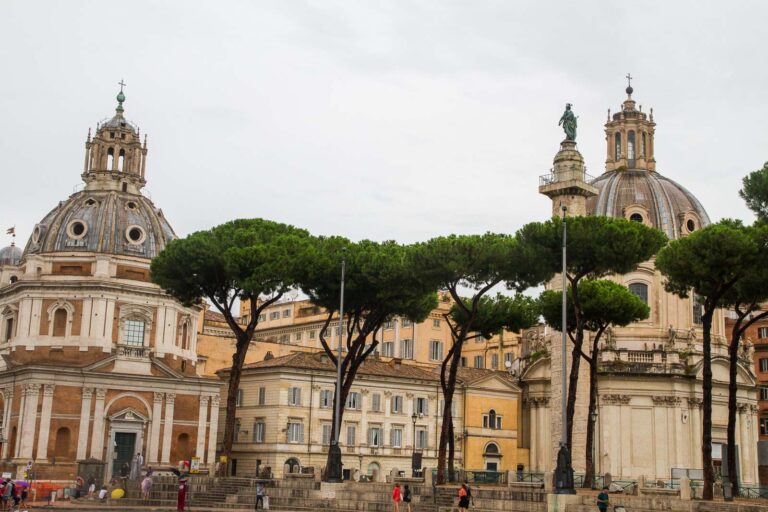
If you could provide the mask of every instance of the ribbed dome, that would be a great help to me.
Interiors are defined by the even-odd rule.
[[[22,257],[22,251],[18,246],[12,245],[0,249],[0,265],[18,265]]]
[[[644,222],[663,231],[671,240],[710,224],[709,217],[700,202],[684,187],[654,171],[621,169],[606,172],[590,183],[599,189],[598,195],[587,200],[587,214],[629,218]]]
[[[36,227],[25,249],[25,254],[60,252],[89,252],[125,255],[152,258],[161,251],[169,240],[176,238],[175,233],[159,209],[146,197],[117,191],[95,190],[85,190],[74,194],[48,214]]]

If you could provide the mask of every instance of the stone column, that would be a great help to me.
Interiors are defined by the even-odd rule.
[[[164,397],[164,393],[155,392],[152,414],[152,419],[150,427],[148,452],[147,455],[147,463],[157,463],[160,446],[160,432],[162,420],[162,404]]]
[[[55,386],[51,384],[45,384],[43,390],[43,398],[41,414],[40,427],[37,445],[37,460],[43,461],[47,459],[47,455],[49,436],[52,407],[53,395]]]
[[[34,441],[34,436],[36,428],[37,407],[39,398],[40,384],[26,384],[24,387],[24,394],[26,395],[25,406],[23,411],[24,419],[21,431],[21,440],[19,452],[19,457],[27,460],[32,460]]]
[[[736,429],[737,439],[737,445],[739,446],[740,466],[740,473],[742,481],[751,483],[752,472],[751,470],[753,463],[751,456],[750,436],[747,423],[747,419],[749,412],[749,404],[742,404],[738,406],[737,424],[738,428]]]
[[[197,440],[197,445],[195,455],[203,462],[205,458],[205,447],[206,439],[205,440],[206,431],[209,396],[200,396],[199,401],[199,410]]]
[[[167,393],[165,396],[166,400],[165,411],[163,436],[163,440],[161,460],[162,463],[170,463],[170,454],[172,439],[172,432],[174,420],[173,419],[174,415],[175,393]]]
[[[220,398],[218,394],[211,397],[211,410],[209,426],[207,463],[210,465],[214,465],[216,461],[216,449],[218,429],[219,410]]]
[[[530,466],[529,471],[535,471],[539,469],[538,444],[539,444],[538,435],[539,424],[537,414],[538,408],[536,403],[536,399],[529,399],[528,404],[530,422],[530,445],[529,450]]]
[[[96,395],[92,436],[91,443],[90,457],[100,460],[103,460],[104,434],[104,423],[105,415],[104,404],[107,389],[99,388],[94,391],[96,391]]]
[[[688,400],[691,413],[691,428],[692,432],[691,447],[691,468],[702,469],[702,421],[700,408],[702,403],[701,399],[695,398],[689,398]]]
[[[1,456],[3,460],[9,458],[9,444],[11,428],[11,418],[13,395],[13,387],[8,387],[4,389],[4,400],[3,423],[3,437],[4,441],[2,447],[2,452]]]
[[[749,451],[752,463],[748,469],[751,475],[751,482],[756,484],[759,482],[758,461],[757,445],[758,421],[758,407],[754,404],[750,404],[749,409],[747,429],[750,439]]]
[[[90,422],[90,413],[93,388],[87,387],[82,388],[81,410],[79,427],[78,432],[78,439],[76,460],[84,460],[87,455],[88,438]]]

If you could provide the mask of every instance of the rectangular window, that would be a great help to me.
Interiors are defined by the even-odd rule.
[[[381,398],[380,394],[376,393],[372,394],[372,402],[371,411],[374,412],[380,412],[381,408]]]
[[[295,387],[291,387],[288,391],[288,405],[299,406],[301,405],[301,388]]]
[[[314,330],[310,330],[309,333],[309,339],[315,339],[316,335],[316,331]]]
[[[356,426],[354,425],[348,425],[347,428],[347,433],[346,442],[347,446],[354,446],[356,443]]]
[[[427,430],[423,429],[416,429],[416,449],[426,449],[428,446],[428,434]]]
[[[373,447],[377,447],[381,446],[381,441],[382,429],[379,427],[371,427],[369,429],[368,442],[369,446]]]
[[[403,339],[400,343],[400,357],[403,359],[413,359],[413,341],[410,339]]]
[[[266,391],[265,387],[261,387],[259,388],[258,397],[258,405],[265,405],[266,403]]]
[[[491,355],[491,368],[495,370],[499,369],[499,357],[497,353],[495,353]]]
[[[390,444],[392,448],[402,448],[402,436],[403,432],[401,428],[392,428],[390,432]]]
[[[302,333],[300,332],[296,333],[295,334],[295,341],[300,342],[302,339]]]
[[[432,326],[433,324],[433,328],[435,328],[439,329],[441,327],[441,323],[440,319],[433,319]]]
[[[391,412],[398,414],[403,412],[403,397],[399,395],[394,395],[396,396],[392,396],[391,407]]]
[[[238,389],[236,395],[236,407],[241,407],[243,404],[243,391],[242,389]]]
[[[504,359],[505,363],[507,362],[512,363],[514,359],[514,353],[512,352],[506,352],[504,355]]]
[[[262,322],[266,320],[266,314],[265,314],[261,313],[263,314],[259,314],[258,318],[258,322]]]
[[[483,415],[483,419],[482,424],[483,422],[483,428],[488,428],[489,422],[489,418],[487,415]],[[562,295],[561,296],[562,298]]]
[[[123,335],[123,343],[127,345],[136,346],[143,346],[144,342],[145,324],[143,321],[135,320],[127,320],[124,322]]]
[[[702,324],[702,320],[703,308],[702,304],[700,302],[701,296],[695,293],[694,293],[692,297],[692,301],[693,321],[694,324]]]
[[[330,390],[322,390],[320,393],[320,408],[333,408],[333,400],[334,392]]]
[[[500,416],[496,416],[496,429],[501,429],[502,427],[502,417]]]
[[[412,325],[412,321],[411,320],[407,318],[403,318],[402,321],[402,326],[405,327],[409,327]]]
[[[767,436],[768,434],[768,417],[765,417],[760,419],[760,435]]]
[[[302,443],[304,440],[304,434],[303,423],[295,422],[289,422],[287,434],[289,443]]]
[[[485,360],[484,356],[480,355],[474,357],[474,367],[477,368],[484,368],[485,366]]]
[[[467,359],[464,355],[460,359],[460,366],[463,367],[467,367],[468,364]]]
[[[382,356],[387,357],[394,357],[394,342],[389,341],[387,342],[383,342],[382,345]]]
[[[322,445],[330,445],[331,431],[331,425],[329,424],[323,424],[322,427]]]
[[[415,411],[417,415],[424,416],[428,416],[428,398],[423,397],[416,398],[414,403],[415,407]]]
[[[760,400],[768,400],[768,387],[762,387],[764,388],[760,388]]]
[[[760,372],[768,372],[768,358],[763,358],[759,359],[759,368]]]
[[[763,339],[768,338],[768,327],[762,327],[758,328],[758,338]]]
[[[438,340],[430,340],[430,359],[434,361],[442,361],[443,355],[443,343]]]
[[[289,318],[291,315],[291,310],[289,309],[285,309],[282,314],[283,318]]]
[[[269,319],[271,320],[275,320],[280,318],[280,312],[278,311],[273,311],[269,313]]]
[[[288,344],[290,341],[290,335],[288,334],[281,334],[279,338],[279,342],[284,344]]]
[[[357,410],[361,409],[361,397],[360,393],[356,392],[350,392],[347,398],[346,405],[346,409]]]
[[[387,321],[383,323],[383,329],[386,330],[390,330],[394,328],[394,321]]]
[[[254,422],[253,433],[253,442],[258,443],[264,443],[264,437],[265,423],[261,420],[257,420]]]

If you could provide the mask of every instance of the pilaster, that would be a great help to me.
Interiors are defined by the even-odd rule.
[[[19,452],[19,458],[30,460],[32,459],[34,442],[34,436],[36,428],[37,408],[39,398],[40,384],[33,384],[24,385],[24,393],[26,397],[25,403],[25,407],[23,412],[24,418],[21,434],[21,442]]]
[[[1,456],[3,460],[9,458],[9,445],[11,426],[11,417],[13,398],[14,396],[13,387],[10,386],[3,389],[4,404],[3,417],[3,429],[2,436],[4,441],[2,445],[2,452]]]
[[[205,437],[206,433],[207,417],[209,397],[207,396],[200,396],[199,401],[198,424],[196,456],[203,462],[205,458],[205,445],[206,441]]]
[[[36,460],[43,461],[47,460],[47,455],[52,407],[52,403],[55,386],[51,384],[45,384],[43,388],[43,399],[41,413],[40,426],[37,447]]]
[[[76,460],[84,460],[87,455],[88,438],[90,422],[90,414],[93,388],[87,387],[82,388],[81,410],[79,427],[78,432],[78,439]]]
[[[218,428],[220,398],[218,394],[211,397],[211,410],[209,426],[208,453],[207,460],[206,462],[210,465],[214,465],[215,463]]]
[[[164,396],[164,394],[159,392],[155,392],[149,438],[149,444],[147,454],[147,463],[158,463],[158,455],[160,448],[160,432],[162,420],[162,407]]]
[[[100,460],[103,460],[104,437],[104,423],[105,415],[104,404],[107,389],[99,388],[94,391],[96,391],[95,410],[94,409],[93,431],[91,441],[90,457]]]
[[[163,435],[163,443],[162,448],[161,463],[170,463],[170,454],[172,439],[172,434],[174,419],[174,415],[175,393],[166,393],[165,398],[166,402],[165,407],[165,411]]]

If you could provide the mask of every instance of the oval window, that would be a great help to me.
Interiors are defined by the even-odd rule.
[[[133,210],[134,208],[135,210],[137,206],[135,202],[131,201],[130,200],[127,204],[127,208]]]
[[[696,228],[696,225],[693,219],[688,219],[686,223],[686,227],[689,232],[693,232]]]

